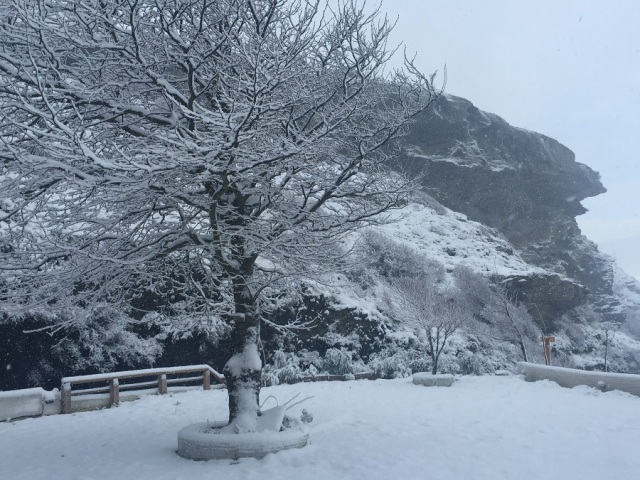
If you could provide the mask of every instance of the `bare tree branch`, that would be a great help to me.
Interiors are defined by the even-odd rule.
[[[389,173],[385,165],[397,151],[395,140],[404,133],[408,122],[440,95],[432,77],[423,76],[408,60],[406,72],[383,73],[391,52],[386,46],[392,25],[353,0],[344,2],[332,10],[306,0],[5,0],[0,7],[0,187],[5,198],[0,205],[0,302],[7,313],[36,308],[59,309],[105,303],[130,309],[131,297],[148,291],[167,296],[159,313],[187,329],[194,328],[193,318],[226,321],[236,327],[238,356],[255,337],[262,303],[277,277],[257,265],[272,265],[282,275],[309,275],[342,257],[340,245],[356,229],[378,221],[414,187],[404,176]]]

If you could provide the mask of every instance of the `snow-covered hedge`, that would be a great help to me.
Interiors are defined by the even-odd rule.
[[[586,371],[561,367],[557,367],[518,362],[518,371],[524,375],[526,381],[537,381],[546,379],[557,383],[563,387],[572,388],[581,385],[586,385],[603,391],[618,390],[630,393],[640,397],[640,375],[598,372],[592,371]]]

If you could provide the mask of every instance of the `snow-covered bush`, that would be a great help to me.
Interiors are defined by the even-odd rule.
[[[445,270],[443,265],[436,260],[427,258],[405,244],[399,243],[380,233],[369,229],[361,238],[356,250],[364,266],[383,278],[388,279],[394,279],[406,277],[411,278],[421,278],[425,283],[434,284],[444,281],[445,276]]]
[[[438,364],[438,368],[437,373],[446,374],[452,374],[456,375],[461,373],[460,359],[454,355],[449,352],[449,354],[446,354],[440,357]]]
[[[67,335],[54,348],[54,352],[77,370],[91,369],[96,368],[100,371],[104,372],[112,370],[119,365],[151,365],[163,350],[155,338],[142,338],[132,330],[133,323],[131,319],[113,310],[102,312],[74,312],[74,318]]]
[[[336,349],[338,348],[331,348],[326,351],[322,365],[323,370],[330,374],[341,375],[354,373],[354,369],[352,353],[344,348]]]
[[[485,356],[477,353],[473,353],[465,349],[457,358],[458,372],[463,375],[481,375],[494,372],[495,370],[487,360]]]
[[[26,315],[21,319],[0,315],[0,368],[0,389],[14,389],[36,386],[51,388],[58,385],[61,377],[67,375],[102,372],[128,368],[146,368],[153,364],[163,352],[163,347],[157,339],[141,333],[137,322],[117,309],[105,308],[83,309],[66,309],[63,315]]]
[[[416,372],[429,371],[431,367],[429,359],[413,348],[409,347],[402,347],[394,346],[372,355],[367,367],[376,374],[384,378],[400,378],[408,376]]]
[[[285,383],[295,383],[303,376],[303,372],[300,367],[300,359],[293,353],[286,353],[281,350],[276,350],[272,357],[272,363],[268,363],[263,367],[261,375],[262,385],[267,386]]]
[[[321,374],[343,375],[347,376],[367,369],[361,359],[354,359],[354,352],[344,348],[331,348],[326,351],[324,358],[320,356],[318,352],[303,350],[299,352],[285,352],[280,349],[275,351],[262,370],[262,385],[267,386],[288,383],[296,383],[306,376],[314,376]]]
[[[406,376],[410,373],[410,369],[408,365],[408,361],[406,352],[397,352],[390,354],[387,350],[373,355],[369,361],[368,366],[375,374],[385,378],[389,378],[402,377]]]

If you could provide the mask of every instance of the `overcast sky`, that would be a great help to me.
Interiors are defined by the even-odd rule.
[[[448,75],[446,92],[467,98],[481,109],[498,114],[513,125],[542,133],[558,140],[575,152],[577,161],[586,164],[600,173],[608,192],[582,202],[591,212],[577,218],[583,233],[600,246],[601,250],[614,256],[626,272],[640,279],[640,126],[640,0],[597,1],[593,0],[385,0],[381,8],[392,18],[400,16],[393,37],[394,42],[404,42],[409,52],[417,53],[417,65],[427,73],[447,65]]]

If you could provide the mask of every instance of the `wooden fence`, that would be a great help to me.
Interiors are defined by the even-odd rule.
[[[322,381],[340,381],[359,380],[363,379],[374,380],[382,378],[382,376],[377,374],[373,372],[362,372],[364,373],[359,373],[343,375],[321,374],[320,375],[308,376],[307,375],[298,377],[290,382],[286,383],[302,383]]]
[[[61,392],[54,391],[48,392],[40,388],[0,392],[0,421],[9,419],[72,412],[72,406],[77,410],[93,409],[116,405],[120,402],[121,392],[129,392],[137,396],[143,388],[148,393],[152,393],[154,388],[159,394],[166,394],[170,386],[190,386],[201,384],[203,389],[208,390],[212,388],[211,383],[212,379],[220,385],[225,385],[225,377],[207,365],[160,368],[68,377],[63,377]],[[290,379],[287,383],[295,383],[325,381],[343,381],[363,379],[376,379],[382,377],[372,372],[343,375],[324,374],[312,376],[301,376]],[[75,397],[75,407],[72,401]],[[98,393],[96,397],[91,396]]]
[[[138,390],[148,388],[157,388],[159,394],[166,394],[170,385],[186,386],[201,383],[204,390],[209,390],[211,386],[211,377],[220,384],[225,384],[225,377],[207,365],[190,366],[148,369],[79,376],[66,377],[62,378],[61,399],[61,413],[72,413],[72,398],[78,396],[105,393],[109,393],[109,406],[118,405],[120,401],[120,392],[128,390]],[[79,389],[73,389],[78,384],[86,387]]]

